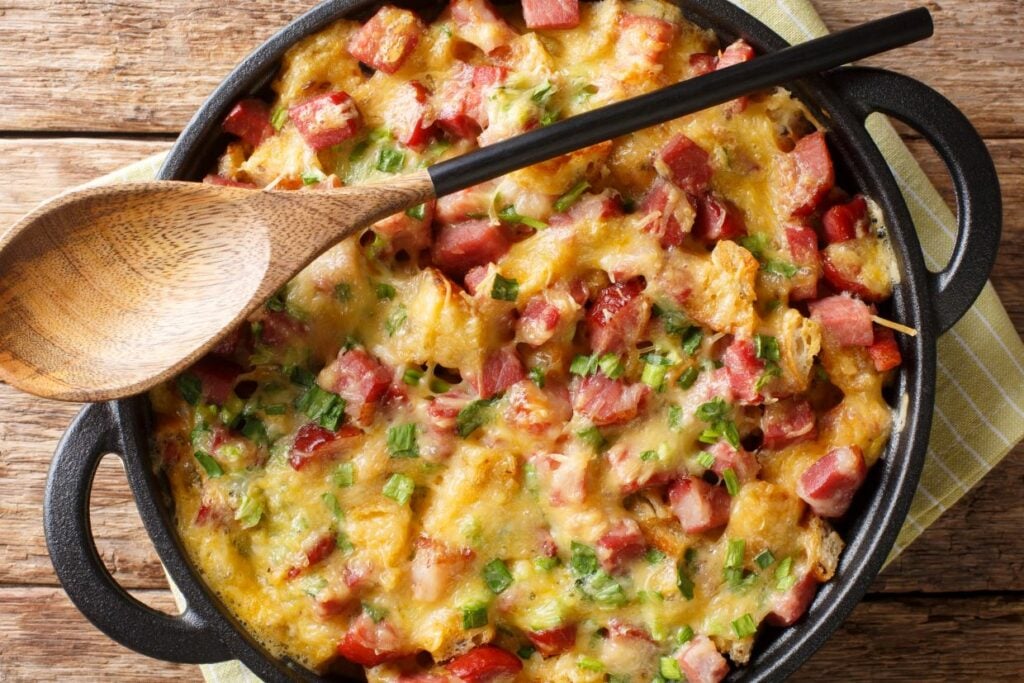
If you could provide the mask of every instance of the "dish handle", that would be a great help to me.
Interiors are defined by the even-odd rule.
[[[982,139],[964,114],[946,98],[923,83],[898,73],[868,67],[845,67],[831,73],[827,79],[864,120],[875,111],[897,118],[922,135],[935,149],[945,164],[952,178],[958,213],[958,226],[954,250],[947,265],[928,279],[932,307],[939,333],[947,331],[967,312],[985,285],[995,260],[1001,236],[1002,216],[1000,187],[992,159]]]
[[[44,529],[50,556],[59,579],[71,601],[98,629],[119,643],[139,653],[162,660],[183,663],[210,663],[231,659],[231,655],[215,634],[190,607],[175,617],[159,612],[139,602],[120,586],[106,568],[97,551],[91,530],[89,501],[94,477],[103,455],[116,452],[120,445],[116,426],[108,404],[92,404],[80,412],[58,445],[47,480],[44,504]]]

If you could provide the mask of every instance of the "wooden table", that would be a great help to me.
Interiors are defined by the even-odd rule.
[[[43,198],[170,146],[176,133],[231,66],[278,28],[312,4],[309,0],[211,1],[0,0],[0,229]],[[1024,447],[1019,446],[988,478],[931,528],[882,575],[842,629],[800,672],[798,680],[883,681],[1024,680]],[[31,398],[0,385],[0,681],[200,680],[198,668],[156,662],[130,652],[102,636],[70,605],[51,570],[40,525],[43,485],[50,455],[77,407]],[[1024,15],[1020,0],[947,0],[927,2],[937,22],[934,40],[875,61],[929,82],[962,107],[988,141],[1001,177],[1006,207],[1005,237],[993,280],[1019,331],[1024,330],[1024,101],[1020,90],[1024,69]],[[164,610],[172,604],[157,558],[148,543],[116,459],[103,463],[93,494],[93,524],[102,554],[116,578],[142,600]],[[824,19],[834,29],[918,4],[901,0],[815,0]],[[936,157],[920,139],[908,133],[908,142],[947,197],[950,185]]]

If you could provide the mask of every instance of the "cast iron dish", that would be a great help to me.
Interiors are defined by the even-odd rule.
[[[748,666],[733,672],[728,681],[778,681],[797,669],[829,636],[856,605],[880,569],[907,514],[924,461],[934,399],[936,339],[966,312],[984,285],[995,258],[1001,227],[1001,206],[998,182],[989,153],[968,120],[947,100],[919,82],[891,72],[862,68],[846,68],[792,85],[792,90],[827,124],[841,183],[871,196],[884,211],[900,273],[887,316],[919,330],[917,337],[900,336],[903,361],[891,393],[898,411],[907,397],[903,419],[839,529],[847,544],[835,579],[821,587],[806,617],[795,626],[762,634]],[[170,494],[150,455],[149,408],[144,397],[85,407],[59,444],[49,477],[45,503],[45,531],[55,569],[71,600],[99,629],[118,642],[145,655],[174,662],[207,663],[237,658],[264,680],[325,680],[292,661],[274,658],[252,638],[204,584],[176,538]],[[180,616],[168,616],[140,604],[113,580],[97,553],[89,524],[89,497],[93,477],[102,455],[113,452],[121,457],[142,518],[161,559],[189,605]],[[949,265],[939,273],[928,273],[907,207],[886,164],[863,126],[866,116],[879,111],[904,121],[932,142],[953,176],[959,213],[956,245]],[[342,17],[376,10],[375,0],[328,0],[286,27],[246,59],[211,96],[181,135],[158,175],[160,179],[199,180],[224,144],[220,124],[233,102],[265,87],[277,70],[280,57],[293,43]],[[761,23],[725,0],[678,0],[688,19],[716,31],[725,44],[741,36],[762,53],[783,48],[787,44]],[[362,680],[362,667],[352,667],[350,680]]]

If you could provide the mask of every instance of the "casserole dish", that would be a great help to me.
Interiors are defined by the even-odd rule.
[[[873,480],[874,495],[862,496],[861,510],[848,529],[854,561],[843,562],[851,569],[838,590],[831,591],[830,599],[818,599],[819,610],[799,630],[806,638],[796,640],[794,649],[784,645],[791,634],[787,633],[762,652],[769,653],[776,648],[784,650],[779,656],[764,655],[767,666],[746,671],[758,675],[768,673],[797,650],[804,649],[816,633],[823,633],[837,605],[848,608],[877,568],[906,509],[923,452],[923,436],[927,427],[927,411],[930,406],[934,345],[934,327],[931,314],[920,305],[925,291],[923,275],[916,261],[919,257],[905,214],[895,202],[891,187],[885,187],[882,165],[869,158],[870,149],[856,139],[857,125],[839,120],[847,113],[828,101],[830,93],[823,89],[804,96],[818,107],[822,118],[834,120],[837,133],[835,143],[848,161],[846,172],[858,185],[880,201],[887,212],[887,224],[904,227],[894,239],[903,274],[903,284],[897,294],[894,314],[922,331],[922,336],[907,346],[905,354],[912,363],[900,376],[897,388],[905,405],[913,405],[902,420],[900,433],[892,445],[886,469]],[[176,579],[184,582],[183,589],[192,606],[183,619],[172,620],[171,630],[179,630],[177,634],[166,632],[161,644],[141,645],[156,654],[155,647],[176,657],[215,658],[225,654],[215,646],[216,638],[227,644],[227,651],[242,658],[264,676],[273,673],[275,662],[252,655],[252,646],[236,633],[232,635],[232,624],[216,617],[217,610],[191,575],[183,578],[178,574],[189,574],[186,562],[182,561],[176,538],[167,530],[168,506],[160,496],[159,484],[147,460],[139,451],[146,420],[145,406],[136,401],[104,409],[98,408],[82,419],[78,432],[70,436],[58,459],[53,481],[49,530],[68,529],[68,520],[58,520],[56,513],[62,503],[76,505],[82,510],[90,462],[106,450],[116,448],[131,458],[129,475],[148,526]],[[186,165],[202,163],[202,152],[215,142],[212,123],[221,120],[215,98],[193,126],[188,131],[201,137],[190,142],[188,133],[165,168],[165,177],[193,177]],[[979,280],[970,284],[958,277],[968,277],[971,271],[952,272],[946,280],[940,279],[934,288],[939,324],[944,325],[962,311],[984,279],[984,266]],[[898,78],[860,72],[860,81],[856,74],[835,78],[835,87],[850,97],[866,100],[868,104],[859,108],[861,114],[874,105],[889,109],[884,89],[873,93],[871,86]],[[89,559],[87,534],[81,534],[76,540],[85,553],[69,559],[66,554],[75,550],[76,537],[52,538],[59,572],[63,564],[70,591],[76,571],[87,567],[80,562]],[[151,624],[141,624],[120,612],[123,606],[105,615],[90,615],[112,627],[116,636],[133,640],[146,633],[145,626],[155,626],[165,620],[144,612]],[[966,125],[945,102],[928,100],[934,96],[919,88],[920,98],[912,110],[952,111],[945,127],[940,125],[937,131],[929,121],[919,124],[943,146],[942,133]],[[964,202],[961,210],[964,226],[954,263],[959,266],[964,251],[972,240],[985,242],[984,234],[972,229],[979,215],[969,202]],[[759,39],[750,32],[714,22],[700,12],[707,7],[694,5],[692,18],[706,25],[712,24],[726,35],[741,33],[764,50],[772,47],[770,34]],[[995,182],[985,164],[983,148],[971,148],[980,161],[972,181],[981,181],[981,192],[997,192]],[[239,93],[230,88],[257,87],[258,69],[246,81],[227,86],[217,93],[233,99]],[[207,653],[184,652],[197,640],[195,636],[212,629],[214,637],[201,637]],[[84,467],[67,469],[64,458],[77,458]],[[998,209],[998,198],[981,205]],[[947,294],[945,287],[958,294],[967,293],[967,298]],[[79,491],[79,498],[67,498],[68,491]],[[101,425],[103,414],[114,419]],[[75,532],[88,531],[71,524]],[[899,102],[908,103],[905,94]],[[81,442],[91,437],[94,443]],[[92,556],[94,571],[98,567]]]

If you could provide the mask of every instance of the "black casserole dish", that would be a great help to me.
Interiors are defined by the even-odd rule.
[[[998,245],[1000,217],[998,184],[987,152],[968,122],[951,104],[920,83],[886,71],[847,69],[791,86],[829,128],[843,184],[873,197],[884,211],[901,275],[888,316],[919,330],[919,336],[901,341],[904,364],[892,390],[906,409],[880,466],[875,467],[841,531],[848,544],[836,579],[821,590],[806,618],[796,626],[761,638],[749,666],[732,674],[732,679],[775,680],[793,671],[834,630],[866,590],[887,555],[909,507],[923,463],[934,395],[936,338],[964,313],[984,284]],[[49,481],[46,505],[46,531],[55,567],[71,599],[102,631],[129,647],[154,657],[183,662],[209,662],[238,658],[265,679],[321,680],[295,663],[273,658],[247,634],[203,584],[175,536],[170,496],[149,455],[149,410],[144,398],[88,407],[71,428],[58,449]],[[99,459],[108,451],[121,454],[144,522],[161,558],[190,605],[183,616],[167,617],[140,605],[113,581],[97,556],[89,528],[88,502],[91,480]],[[910,218],[890,172],[862,126],[865,117],[874,110],[894,115],[916,128],[937,147],[955,177],[960,217],[958,241],[950,265],[941,274],[927,274]],[[250,56],[218,89],[181,136],[160,173],[160,178],[198,180],[222,146],[220,123],[229,107],[239,98],[262,89],[276,71],[279,58],[294,42],[343,16],[373,8],[373,3],[344,0],[325,3],[295,22]],[[762,52],[782,48],[783,41],[755,20],[723,0],[679,2],[690,21],[715,30],[725,42],[741,36]]]

